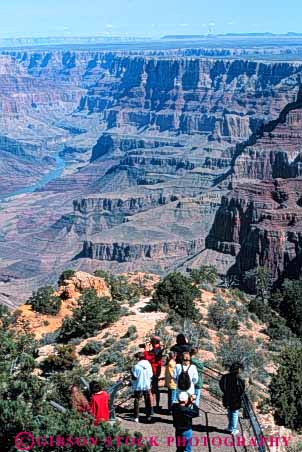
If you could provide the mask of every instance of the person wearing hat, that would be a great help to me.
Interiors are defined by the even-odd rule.
[[[220,388],[223,393],[223,403],[224,407],[228,409],[228,419],[229,421],[227,431],[233,435],[239,434],[238,428],[237,430],[239,415],[239,410],[242,404],[242,397],[244,393],[245,389],[245,385],[244,381],[240,377],[240,372],[243,367],[240,363],[236,362],[230,366],[230,370],[228,374],[223,375],[219,383]]]
[[[160,399],[159,380],[161,373],[163,363],[162,361],[163,353],[162,348],[160,342],[160,338],[157,336],[153,336],[150,343],[147,343],[145,346],[144,356],[146,360],[148,360],[151,365],[153,374],[151,388],[151,392],[150,397],[151,399],[152,409],[151,413],[154,414],[154,409],[159,412],[160,406]],[[154,395],[156,400],[156,405],[154,408]]]
[[[193,434],[192,429],[192,419],[199,416],[199,409],[195,403],[195,395],[190,395],[186,392],[183,391],[178,394],[178,402],[173,404],[172,407],[173,425],[175,429],[177,452],[192,452],[192,438]]]

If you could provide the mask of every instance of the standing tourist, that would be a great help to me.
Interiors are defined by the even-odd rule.
[[[163,355],[162,348],[160,342],[160,338],[157,336],[152,336],[151,343],[147,343],[145,347],[144,355],[145,359],[149,361],[151,365],[153,374],[151,386],[151,403],[152,409],[151,411],[153,415],[154,411],[160,411],[160,400],[159,379],[161,374],[162,366],[162,359]],[[155,398],[155,404],[154,401],[154,396]]]
[[[165,373],[165,384],[168,389],[168,411],[171,412],[172,407],[173,403],[175,403],[177,399],[177,386],[173,378],[174,372],[176,366],[176,362],[175,360],[176,356],[175,352],[169,352],[169,353],[166,364]]]
[[[224,407],[228,409],[228,419],[229,421],[227,431],[233,435],[239,434],[237,429],[239,416],[239,410],[242,404],[242,397],[244,393],[245,389],[245,384],[243,380],[239,377],[242,367],[241,363],[235,363],[230,366],[230,370],[228,374],[223,375],[219,383],[220,388],[223,393],[223,403]]]
[[[134,393],[134,416],[135,422],[139,422],[139,405],[141,397],[145,398],[144,399],[145,405],[145,410],[146,416],[148,421],[151,421],[151,401],[150,396],[151,382],[153,375],[151,364],[146,360],[144,356],[144,352],[138,352],[136,355],[137,362],[132,369],[131,373],[132,375],[132,385]]]

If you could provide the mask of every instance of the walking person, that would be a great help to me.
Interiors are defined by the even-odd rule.
[[[155,411],[159,412],[160,408],[160,399],[159,380],[161,373],[163,361],[162,363],[163,351],[160,343],[160,339],[158,336],[154,336],[151,338],[151,342],[146,344],[144,354],[145,359],[149,361],[151,365],[153,374],[152,378],[151,387],[151,392],[150,396],[151,400],[151,412],[153,415]],[[154,401],[154,396],[155,398],[155,404]]]
[[[131,373],[132,375],[132,385],[134,393],[134,418],[135,422],[139,422],[139,405],[141,397],[145,398],[144,399],[145,405],[145,413],[148,421],[151,421],[151,401],[150,396],[151,382],[153,375],[152,367],[148,360],[145,359],[144,352],[138,352],[136,355],[137,362],[132,369]]]
[[[193,435],[192,430],[192,418],[199,416],[199,410],[196,404],[194,403],[195,395],[190,396],[187,392],[180,392],[178,395],[178,402],[173,404],[172,408],[173,424],[175,431],[176,438],[177,452],[192,452],[192,439]]]
[[[195,385],[195,392],[196,400],[195,402],[198,407],[200,407],[200,402],[201,392],[203,385],[203,373],[204,363],[200,360],[197,357],[198,353],[198,349],[194,347],[193,347],[191,351],[191,363],[196,366],[198,374],[198,380],[196,384]]]
[[[230,370],[228,374],[223,375],[219,383],[220,388],[223,393],[223,403],[224,407],[228,409],[228,422],[229,420],[227,431],[233,435],[235,435],[239,433],[237,428],[238,424],[239,414],[239,410],[242,404],[242,397],[244,393],[245,389],[245,384],[243,380],[239,377],[242,367],[241,363],[234,363],[230,366]]]
[[[176,362],[175,360],[176,356],[175,352],[169,352],[169,353],[166,364],[165,371],[165,385],[168,389],[168,411],[171,412],[172,406],[177,400],[177,386],[173,378],[174,372],[176,366]]]
[[[195,386],[198,381],[198,373],[197,369],[195,365],[191,363],[191,356],[189,352],[183,352],[182,354],[181,363],[176,364],[174,371],[173,377],[175,384],[176,382],[178,392],[184,391],[188,392],[190,396],[195,395]]]
[[[176,343],[175,345],[171,347],[171,351],[175,352],[176,354],[176,363],[181,363],[182,355],[183,352],[191,352],[192,344],[188,343],[184,334],[182,333],[181,333],[177,335],[176,339]]]

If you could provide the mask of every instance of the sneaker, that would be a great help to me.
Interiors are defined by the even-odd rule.
[[[148,422],[151,422],[152,421],[152,417],[150,416],[148,416],[147,419]]]
[[[139,423],[139,418],[135,418],[134,421],[134,422]]]
[[[239,434],[239,430],[236,429],[236,430],[231,431],[231,434],[234,435],[234,436]]]

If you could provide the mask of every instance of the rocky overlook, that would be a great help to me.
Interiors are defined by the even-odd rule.
[[[299,245],[287,256],[293,245],[291,233],[299,229],[299,201],[287,207],[273,204],[271,218],[249,218],[251,208],[234,213],[233,204],[238,192],[243,193],[256,189],[255,201],[264,186],[270,194],[276,177],[286,193],[301,179],[301,85],[302,63],[249,59],[235,53],[211,55],[183,52],[143,52],[75,50],[24,50],[4,51],[0,57],[0,187],[1,191],[0,246],[0,300],[10,305],[21,302],[20,287],[29,291],[46,281],[53,281],[66,266],[91,271],[101,267],[115,272],[140,270],[164,273],[171,269],[188,267],[203,263],[214,263],[221,271],[245,271],[261,262],[267,262],[277,279],[290,268],[288,262],[299,257]],[[277,229],[286,233],[285,245],[280,248],[272,231]],[[278,216],[294,215],[295,223],[288,227]],[[270,233],[270,244],[260,248],[261,236]],[[238,230],[234,229],[233,216],[240,218]],[[37,184],[43,175],[51,172],[45,183]],[[58,157],[64,164],[58,172]],[[246,249],[254,243],[252,251]]]

